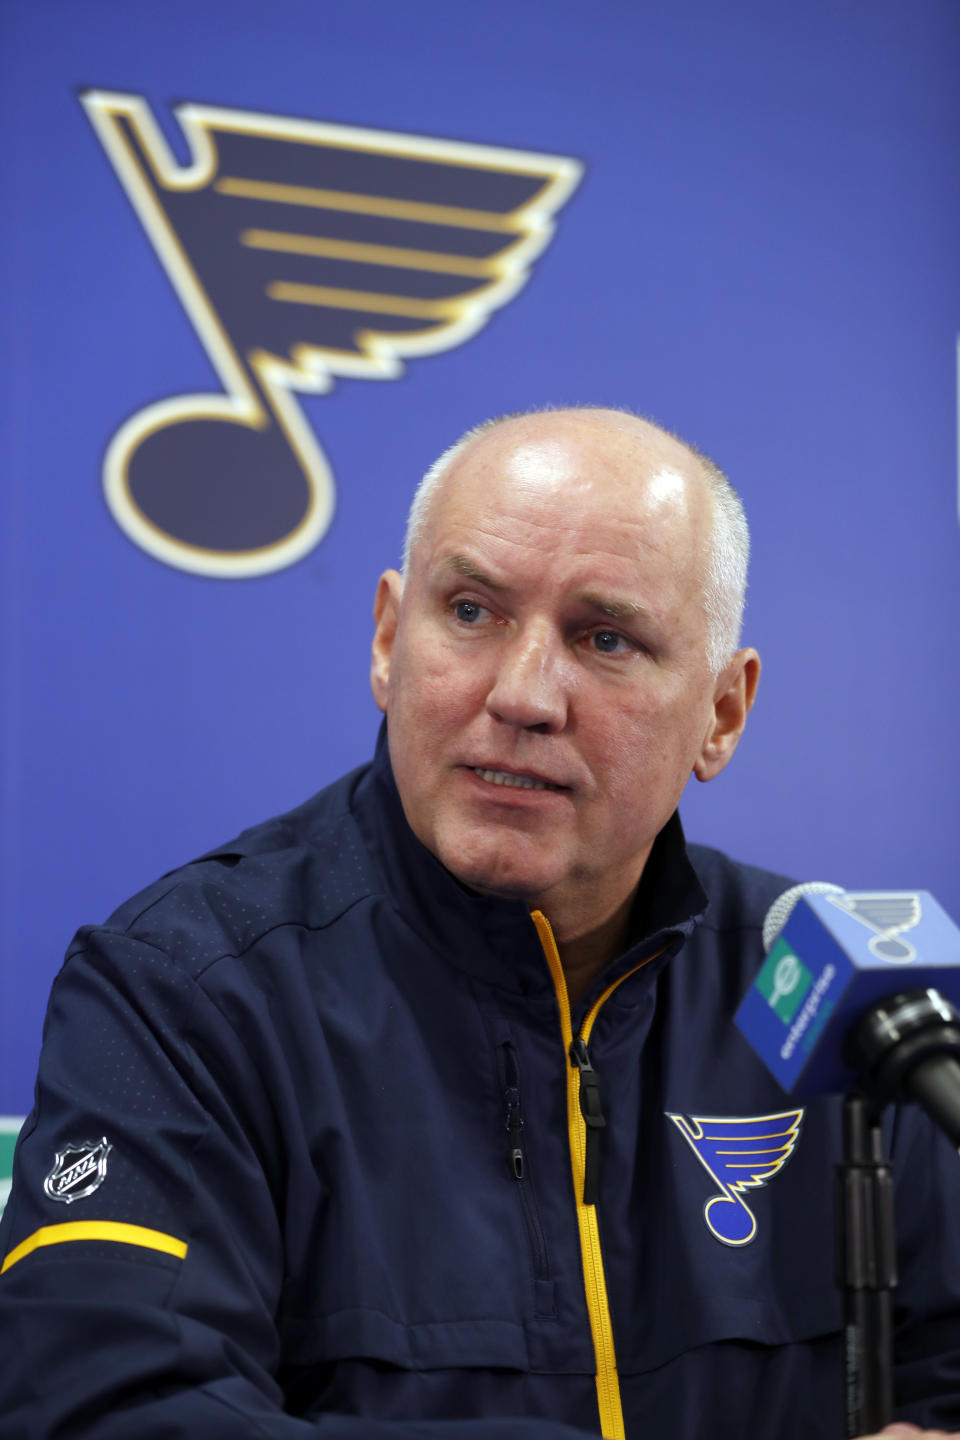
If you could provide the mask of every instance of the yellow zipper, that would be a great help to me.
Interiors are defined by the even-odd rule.
[[[602,1436],[607,1440],[625,1440],[625,1434],[612,1326],[595,1205],[583,1202],[586,1159],[586,1124],[581,1113],[579,1072],[570,1060],[570,1049],[573,1039],[571,1012],[565,978],[552,928],[541,911],[532,911],[532,917],[555,985],[567,1066],[567,1113],[572,1175],[580,1241],[586,1300],[595,1355],[597,1396]],[[584,1018],[578,1037],[586,1044],[600,1009],[619,985],[637,970],[657,957],[651,955],[623,974],[598,997]]]

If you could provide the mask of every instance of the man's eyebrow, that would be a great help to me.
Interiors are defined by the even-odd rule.
[[[461,554],[454,554],[447,561],[445,567],[457,574],[495,591],[506,591],[508,586],[494,579],[467,557]]]
[[[615,620],[631,620],[650,615],[643,605],[594,592],[580,592],[576,598],[584,608],[596,611]],[[510,590],[510,586],[491,577],[468,557],[462,554],[453,554],[445,563],[445,568],[494,591],[503,592]]]
[[[613,619],[621,620],[634,619],[648,614],[644,607],[636,603],[605,596],[592,592],[579,594],[578,599],[586,608],[597,610]]]

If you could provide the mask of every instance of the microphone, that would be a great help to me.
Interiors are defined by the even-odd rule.
[[[850,891],[822,882],[792,887],[772,904],[763,927],[767,958],[734,1017],[739,1029],[785,1090],[799,1097],[864,1088],[881,1104],[896,1098],[915,1099],[960,1148],[960,1019],[954,1006],[960,1006],[960,931],[928,891]]]
[[[782,1086],[797,1096],[844,1092],[843,1157],[836,1179],[836,1278],[843,1295],[845,1434],[850,1437],[879,1432],[893,1416],[893,1291],[898,1282],[892,1174],[883,1159],[882,1108],[890,1099],[917,1099],[956,1146],[960,1144],[960,1019],[951,1001],[960,1002],[960,931],[927,891],[848,892],[837,886],[818,882],[794,887],[774,901],[763,926],[766,960],[736,1013],[736,1024]]]

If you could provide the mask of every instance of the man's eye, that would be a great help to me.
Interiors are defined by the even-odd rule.
[[[475,602],[467,600],[462,600],[456,603],[454,610],[457,619],[466,624],[472,624],[479,620],[484,612],[484,608]]]
[[[593,633],[592,637],[595,650],[605,654],[619,653],[623,649],[628,645],[623,636],[614,631],[604,630]]]

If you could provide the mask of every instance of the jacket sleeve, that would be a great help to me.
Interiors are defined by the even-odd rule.
[[[284,1278],[281,1180],[270,1169],[271,1100],[234,1030],[197,981],[156,947],[110,930],[83,931],[55,983],[47,1016],[35,1104],[18,1144],[11,1196],[0,1229],[0,1433],[4,1440],[41,1440],[60,1435],[96,1440],[155,1440],[173,1435],[209,1440],[296,1440],[316,1434],[327,1440],[414,1440],[576,1440],[583,1432],[545,1421],[380,1422],[336,1414],[309,1421],[285,1411],[279,1319]]]

